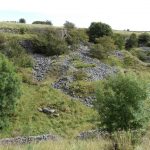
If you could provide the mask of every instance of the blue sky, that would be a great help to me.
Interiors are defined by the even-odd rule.
[[[66,20],[70,21],[76,24],[77,27],[88,27],[92,21],[99,21],[107,23],[112,26],[113,29],[118,29],[122,30],[126,29],[135,30],[139,30],[150,31],[150,21],[149,17],[150,11],[149,7],[150,5],[150,0],[23,0],[25,1],[17,0],[0,0],[0,21],[17,21],[21,18],[26,18],[27,23],[31,23],[36,20],[51,20],[54,25],[58,26],[62,26]]]

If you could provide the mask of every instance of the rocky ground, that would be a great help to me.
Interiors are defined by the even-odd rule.
[[[48,57],[38,54],[34,54],[33,56],[35,63],[33,70],[33,75],[36,80],[40,81],[44,79],[47,73],[55,75],[57,79],[52,85],[54,88],[62,90],[65,93],[73,97],[78,99],[82,102],[88,106],[92,106],[92,102],[95,98],[94,96],[90,96],[82,98],[83,97],[78,96],[70,89],[70,85],[75,81],[78,79],[75,76],[75,75],[80,77],[80,73],[84,75],[84,79],[81,79],[86,82],[89,81],[91,82],[104,79],[106,77],[117,72],[116,68],[112,67],[109,66],[101,62],[97,59],[91,58],[89,54],[89,48],[86,46],[81,45],[77,50],[70,53],[66,55],[58,56]],[[117,57],[122,57],[120,53],[116,53]]]

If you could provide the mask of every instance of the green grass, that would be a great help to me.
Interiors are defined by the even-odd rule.
[[[73,62],[74,66],[78,69],[84,68],[95,67],[95,64],[91,64],[85,63],[79,60],[77,60]]]
[[[74,140],[70,141],[64,140],[55,142],[53,141],[45,142],[34,144],[27,145],[13,146],[1,146],[0,149],[3,150],[110,150],[108,149],[112,148],[112,144],[111,141],[102,139],[98,139],[100,140],[94,140],[82,141],[78,141]]]
[[[11,119],[10,127],[5,129],[1,132],[0,137],[6,137],[24,135],[34,135],[43,134],[54,133],[62,136],[69,137],[73,137],[77,135],[80,131],[91,129],[91,128],[96,127],[96,123],[97,115],[96,111],[83,105],[83,104],[78,101],[70,100],[72,99],[68,96],[59,91],[54,89],[50,86],[52,81],[50,80],[52,79],[46,79],[48,80],[36,84],[36,82],[31,84],[24,83],[22,87],[22,90],[23,94],[21,98],[18,102],[17,110],[15,115]],[[54,106],[58,111],[60,115],[59,117],[52,117],[38,111],[37,109],[40,107],[45,107],[47,106]]]
[[[23,28],[32,29],[38,28],[39,29],[55,28],[56,28],[58,27],[54,27],[49,25],[33,24],[29,24],[19,23],[3,22],[0,22],[0,29],[19,29],[23,27]],[[58,28],[60,28],[59,26]]]

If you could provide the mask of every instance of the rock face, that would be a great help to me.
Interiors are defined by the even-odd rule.
[[[51,140],[55,141],[60,139],[58,136],[50,134],[44,134],[46,135],[31,136],[26,137],[22,137],[10,138],[0,139],[0,145],[8,145],[12,144],[10,145],[15,144],[29,144],[33,142],[47,141]]]

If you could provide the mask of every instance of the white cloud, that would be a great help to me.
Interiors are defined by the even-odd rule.
[[[48,18],[46,19],[52,20],[53,23],[57,25],[61,25],[67,20],[74,22],[77,26],[85,27],[89,26],[92,21],[100,21],[105,22],[111,25],[113,28],[118,29],[126,29],[128,28],[134,30],[150,30],[150,24],[149,17],[150,11],[149,7],[150,5],[150,1],[148,0],[27,0],[23,1],[19,0],[0,0],[0,12],[3,11],[12,11],[25,12],[37,14],[37,16],[41,14],[43,17],[44,15],[43,19]],[[34,20],[34,18],[30,18],[30,20]]]

